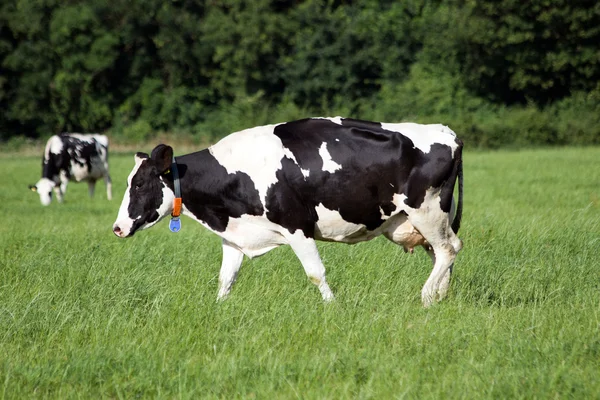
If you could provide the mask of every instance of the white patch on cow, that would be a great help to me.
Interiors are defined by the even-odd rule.
[[[125,191],[123,199],[118,212],[117,218],[114,225],[119,227],[121,230],[121,237],[125,237],[129,235],[135,219],[139,218],[141,216],[130,216],[128,210],[130,202],[130,194],[131,182],[133,178],[141,166],[144,159],[140,158],[137,155],[134,157],[135,163],[134,167],[127,179],[127,187]]]
[[[287,148],[283,147],[283,151],[285,156],[290,159],[294,161],[295,164],[299,164],[298,163],[296,159],[294,154]]]
[[[390,218],[390,215],[386,215],[385,211],[383,210],[381,206],[380,205],[379,209],[381,216],[382,219],[385,220]]]
[[[49,158],[49,153],[59,154],[62,152],[63,148],[63,143],[61,139],[57,136],[55,135],[50,138],[47,143],[46,146],[44,155],[45,155],[46,162]]]
[[[412,220],[418,220],[423,214],[427,214],[427,220],[429,225],[444,226],[445,222],[451,223],[451,217],[450,213],[441,212],[441,199],[440,194],[441,188],[433,188],[426,189],[426,193],[422,204],[416,209],[409,206],[405,203],[406,195],[404,194],[394,194],[392,201],[392,203],[396,205],[397,211],[401,210],[406,212]],[[438,215],[438,219],[432,219],[432,215]],[[435,213],[430,212],[433,210],[439,211]],[[444,221],[446,218],[448,221]]]
[[[341,141],[337,138],[334,140],[337,142]]]
[[[222,232],[214,231],[207,223],[197,218],[183,203],[182,213],[227,241],[232,246],[240,251],[250,258],[258,257],[279,246],[288,243],[283,232],[287,230],[281,226],[270,221],[262,216],[257,216],[245,214],[237,218],[230,217],[225,231]]]
[[[419,209],[428,208],[437,203],[437,207],[440,207],[440,203],[441,199],[439,195],[442,188],[431,187],[426,190],[425,195],[423,202],[419,207]],[[392,202],[405,210],[417,210],[406,205],[405,201],[408,197],[403,193],[399,194],[395,193],[393,197]],[[399,204],[396,202],[400,202]]]
[[[399,209],[406,212],[406,210],[412,210],[412,208],[411,208],[405,204],[405,199],[406,201],[407,197],[404,193],[399,194],[395,192],[392,199],[392,203],[397,207],[397,211]]]
[[[327,145],[324,141],[319,149],[319,154],[321,157],[323,161],[323,171],[327,171],[331,173],[333,173],[337,170],[341,169],[343,167],[340,165],[333,161],[331,156],[327,149]]]
[[[369,236],[366,226],[345,221],[338,211],[328,209],[322,204],[318,204],[315,209],[319,218],[316,224],[315,231],[315,237],[320,240],[332,241],[348,243],[353,243],[365,240],[366,236]]]
[[[35,185],[36,192],[39,194],[41,203],[42,205],[46,206],[50,204],[52,199],[52,190],[55,188],[56,184],[55,182],[49,179],[45,178],[41,178]]]
[[[425,125],[414,123],[382,123],[382,128],[391,131],[398,132],[412,140],[415,147],[425,153],[429,153],[432,144],[441,144],[449,146],[452,151],[452,157],[458,146],[456,142],[456,135],[449,127],[439,124],[431,124]]]
[[[88,179],[90,175],[87,164],[83,163],[82,165],[80,162],[83,161],[80,155],[78,153],[79,160],[71,160],[70,164],[71,174],[71,179],[77,182]]]
[[[128,211],[128,207],[130,202],[130,198],[129,185],[126,190],[114,225],[120,227],[121,231],[120,237],[124,237],[128,236],[131,231],[134,221],[141,216],[130,217]]]
[[[283,147],[283,151],[285,156],[290,159],[297,165],[299,165],[293,153],[287,148]],[[310,170],[306,169],[301,169],[301,171],[302,175],[306,178],[309,177],[310,173]]]
[[[141,229],[146,229],[154,225],[159,222],[168,215],[170,215],[173,210],[175,195],[173,191],[163,182],[161,176],[161,183],[163,184],[162,193],[163,202],[162,202],[157,211],[159,217],[156,221],[145,224]]]
[[[339,125],[342,125],[342,118],[341,116],[338,116],[334,117],[316,117],[311,119],[325,119],[335,123]]]
[[[230,218],[226,230],[217,234],[225,239],[250,258],[258,257],[279,246],[288,243],[283,234],[284,228],[277,224],[271,222],[263,217],[244,214],[238,218]],[[197,220],[191,213],[186,215]]]
[[[247,174],[253,181],[263,204],[270,186],[277,182],[276,172],[282,168],[281,159],[287,156],[297,163],[294,156],[288,149],[284,148],[280,139],[272,133],[277,124],[252,128],[237,132],[225,137],[208,149],[218,162],[226,169],[228,173],[233,174],[239,171]]]

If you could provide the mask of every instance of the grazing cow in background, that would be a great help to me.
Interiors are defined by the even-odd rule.
[[[354,243],[368,240],[381,235],[411,251],[416,246],[423,246],[433,261],[433,270],[422,290],[422,305],[427,306],[446,295],[453,263],[463,244],[455,234],[459,229],[462,211],[462,143],[451,129],[442,125],[423,125],[412,123],[378,123],[336,117],[332,118],[313,118],[249,129],[231,134],[205,150],[173,158],[173,149],[163,143],[154,148],[151,154],[136,153],[134,167],[128,178],[128,185],[113,228],[114,235],[125,238],[153,225],[172,212],[178,217],[181,200],[183,213],[222,237],[223,256],[219,279],[219,300],[227,296],[236,278],[244,256],[259,256],[283,244],[290,244],[309,278],[319,289],[325,302],[334,297],[326,281],[325,270],[314,240]],[[454,211],[453,190],[458,178],[458,205]]]
[[[42,162],[42,178],[34,185],[29,186],[31,190],[39,193],[42,205],[50,205],[52,198],[52,190],[56,191],[57,201],[62,202],[66,189],[69,180],[77,182],[88,181],[89,196],[93,198],[96,180],[104,177],[108,200],[112,199],[111,179],[108,168],[108,139],[105,135],[91,134],[62,133],[51,137],[47,142]]]

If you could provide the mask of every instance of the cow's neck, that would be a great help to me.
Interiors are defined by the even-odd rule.
[[[176,157],[175,160],[179,176],[183,209],[185,214],[201,222],[210,226],[221,226],[224,218],[228,218],[222,213],[223,209],[222,197],[220,198],[218,177],[215,176],[214,166],[215,160],[207,149],[199,152]],[[172,170],[166,181],[168,186],[173,192],[175,191]]]
[[[54,155],[51,153],[49,157],[43,160],[42,169],[42,178],[46,178],[54,181],[57,179],[59,172]]]

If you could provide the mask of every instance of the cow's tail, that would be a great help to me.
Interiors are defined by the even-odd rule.
[[[457,233],[460,227],[462,215],[463,207],[463,170],[462,155],[460,154],[457,161],[458,165],[457,164],[458,172],[457,170],[458,182],[458,201],[456,210],[454,218],[451,227],[455,234]]]

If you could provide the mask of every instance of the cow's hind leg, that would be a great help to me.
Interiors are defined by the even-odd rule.
[[[447,214],[441,210],[430,209],[426,210],[416,210],[409,216],[409,220],[415,226],[428,242],[432,249],[430,253],[433,263],[433,269],[422,290],[422,301],[424,306],[427,307],[433,304],[437,297],[441,298],[446,295],[448,288],[451,271],[455,258],[461,247],[461,242],[451,229]]]
[[[451,265],[443,276],[439,284],[438,290],[437,292],[438,296],[437,300],[441,300],[446,297],[449,287],[451,277],[452,273],[453,265]],[[432,264],[435,265],[436,260],[434,252],[432,248],[428,245],[424,245],[423,247],[432,260]]]
[[[94,196],[95,190],[95,186],[96,182],[94,179],[90,179],[89,181],[88,179],[88,191],[90,198],[93,198]]]
[[[428,307],[433,304],[433,302],[445,296],[448,289],[450,273],[452,267],[456,256],[456,252],[450,244],[443,241],[440,241],[434,245],[432,244],[435,262],[434,261],[433,269],[422,290],[422,301],[424,306]]]
[[[295,234],[288,237],[289,243],[302,265],[310,281],[317,286],[321,293],[323,300],[327,302],[334,300],[334,296],[326,281],[325,272],[325,268],[322,262],[314,239],[310,238],[306,238],[300,230],[297,230]]]
[[[236,279],[242,263],[244,254],[238,249],[230,244],[227,240],[223,239],[222,245],[223,253],[222,263],[219,276],[219,289],[217,299],[222,300],[226,298],[230,291]]]

